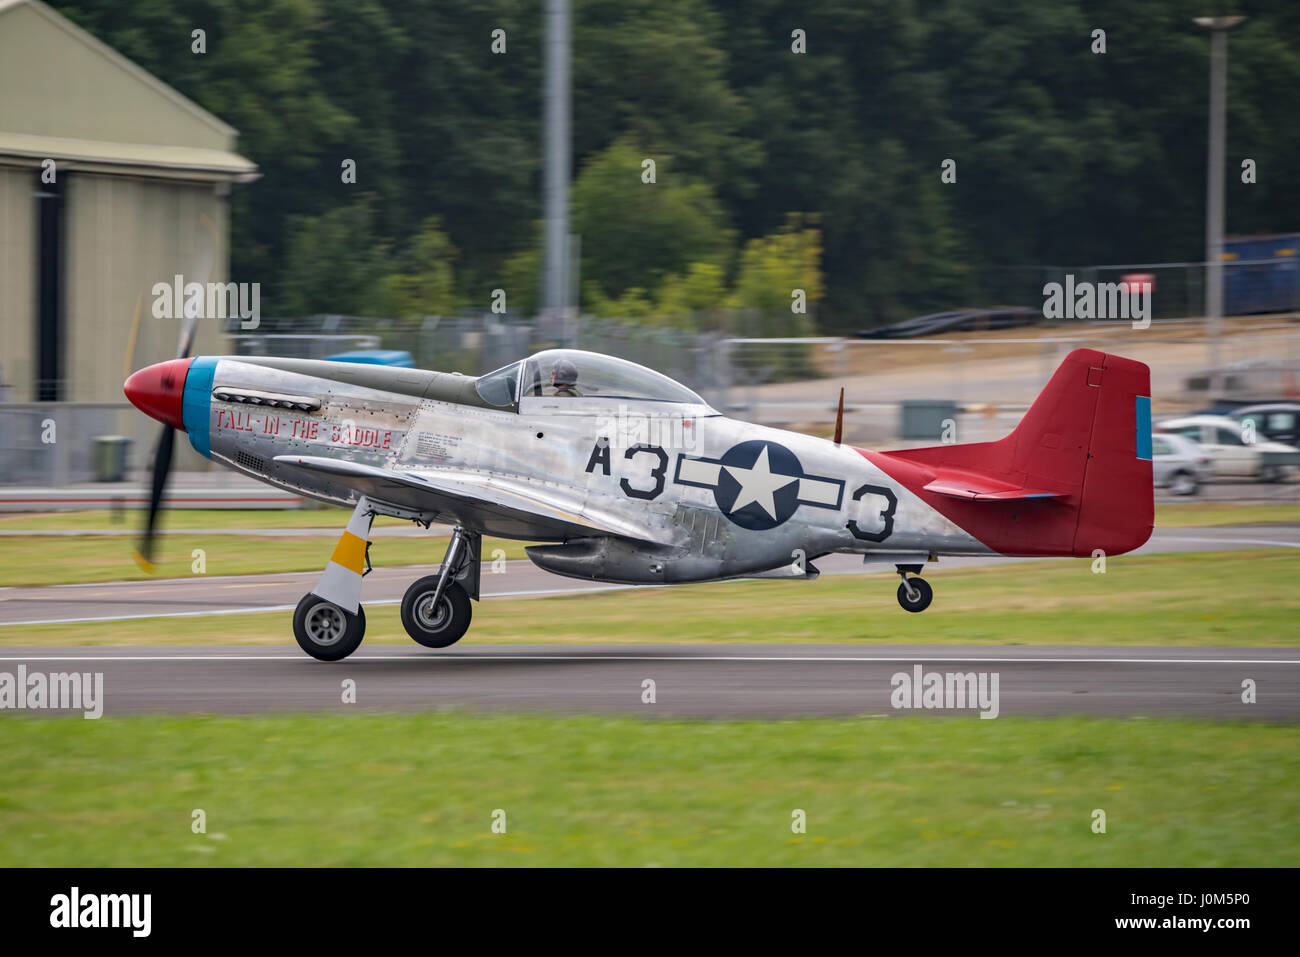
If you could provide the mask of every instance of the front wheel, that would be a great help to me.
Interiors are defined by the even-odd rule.
[[[444,648],[453,644],[463,636],[469,627],[472,615],[471,601],[463,587],[455,581],[448,581],[435,607],[433,600],[437,587],[439,575],[432,575],[418,580],[408,588],[401,605],[401,620],[409,636],[418,643],[428,648]]]
[[[335,661],[343,659],[355,651],[365,635],[365,610],[359,605],[355,614],[310,592],[302,598],[296,608],[293,620],[294,635],[300,647],[310,655],[322,661]]]
[[[914,577],[899,585],[897,596],[900,606],[906,611],[918,613],[928,608],[932,600],[933,594],[932,589],[928,582],[921,578]],[[913,590],[915,597],[909,596],[908,589],[909,584]]]
[[[1198,492],[1198,483],[1194,474],[1187,471],[1179,471],[1172,476],[1170,483],[1170,490],[1172,494],[1181,496],[1194,495]]]

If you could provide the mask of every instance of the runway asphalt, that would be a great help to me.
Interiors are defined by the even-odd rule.
[[[242,714],[315,711],[466,709],[697,717],[898,716],[910,711],[892,707],[893,675],[914,670],[998,675],[998,714],[1179,715],[1231,720],[1300,721],[1300,649],[949,646],[757,645],[590,646],[467,644],[436,652],[409,645],[366,645],[344,662],[325,664],[309,658],[287,640],[278,646],[25,648],[0,646],[0,675],[24,667],[30,672],[103,672],[105,715],[158,712]],[[286,574],[0,589],[0,624],[241,613],[290,608],[317,581],[317,571]],[[1141,551],[1151,553],[1262,548],[1300,548],[1300,525],[1249,526],[1160,530]],[[483,589],[488,599],[616,589],[553,576],[524,561],[512,561],[497,575],[484,570]],[[379,568],[365,580],[365,604],[398,601],[409,583],[435,566]],[[824,574],[863,574],[865,568],[856,556],[829,556],[817,562]],[[944,560],[929,573],[938,580],[946,567],[1034,560],[988,557]],[[977,709],[920,711],[928,715],[949,714],[977,720]],[[1257,703],[1242,703],[1242,681],[1256,682]],[[356,704],[342,702],[343,680],[356,681]],[[656,703],[642,702],[646,678],[655,681]],[[865,570],[889,575],[892,566],[872,565]]]
[[[247,576],[198,576],[176,579],[50,586],[0,588],[0,627],[11,625],[104,621],[161,616],[179,617],[293,609],[319,579],[319,571]],[[1300,524],[1279,524],[1157,530],[1150,541],[1134,554],[1147,554],[1265,548],[1300,548]],[[485,567],[481,580],[483,596],[488,600],[603,591],[621,587],[558,577],[535,567],[528,560],[506,561],[498,574]],[[428,566],[382,566],[366,577],[363,587],[363,605],[398,603],[407,587],[418,578],[436,571],[438,559]],[[823,574],[893,574],[891,564],[864,565],[858,556],[831,555],[814,562]],[[944,558],[927,569],[927,574],[940,582],[944,569],[1039,560],[994,557]],[[373,561],[383,563],[382,541],[373,548]],[[442,548],[431,542],[431,554],[440,558]]]
[[[103,716],[164,712],[177,714],[466,710],[698,717],[902,716],[913,712],[892,707],[895,674],[984,673],[988,690],[997,676],[997,716],[1034,715],[1191,716],[1228,720],[1300,721],[1300,649],[941,646],[758,645],[608,646],[513,645],[456,647],[438,652],[392,645],[364,646],[346,661],[323,664],[290,647],[93,647],[69,649],[0,648],[0,673],[103,673]],[[957,710],[918,710],[917,714],[981,721],[977,707]],[[1255,681],[1257,702],[1241,702],[1244,680]],[[355,703],[343,703],[344,682],[355,681]],[[644,702],[647,679],[654,681],[655,703]],[[39,711],[41,717],[79,714],[67,711]]]

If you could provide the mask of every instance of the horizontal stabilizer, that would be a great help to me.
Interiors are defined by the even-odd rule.
[[[1036,488],[1017,487],[982,476],[964,476],[960,478],[948,477],[939,477],[923,486],[926,491],[949,497],[975,501],[1000,501],[1055,498],[1060,497],[1062,493]]]

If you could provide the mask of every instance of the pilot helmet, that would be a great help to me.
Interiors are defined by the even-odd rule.
[[[578,379],[578,374],[575,366],[569,359],[561,358],[555,361],[552,371],[552,380],[555,385],[575,385]]]

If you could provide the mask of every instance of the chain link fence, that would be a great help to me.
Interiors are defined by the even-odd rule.
[[[51,487],[92,480],[96,474],[95,439],[104,436],[121,436],[128,440],[128,466],[139,468],[153,453],[160,426],[124,401],[119,403],[59,402],[53,403],[0,403],[0,484],[14,486]],[[177,462],[191,468],[202,461],[195,453],[183,450]]]
[[[695,390],[721,412],[763,424],[830,436],[841,385],[846,390],[845,439],[856,444],[878,446],[899,442],[906,410],[930,403],[953,403],[957,441],[979,441],[1006,435],[1069,350],[1084,345],[1135,357],[1151,365],[1156,406],[1166,412],[1209,408],[1220,400],[1300,399],[1300,325],[1285,318],[1236,318],[1225,321],[1214,377],[1203,321],[1160,320],[1141,332],[1122,322],[1062,322],[1049,329],[1024,328],[902,339],[749,336],[746,330],[764,331],[772,319],[749,311],[724,316],[690,317],[678,324],[580,317],[566,323],[563,343],[537,341],[535,325],[488,314],[401,320],[371,317],[323,316],[264,320],[261,330],[232,334],[229,348],[236,355],[284,355],[318,359],[356,349],[396,349],[410,352],[417,367],[477,375],[508,364],[540,348],[559,344],[619,356],[663,372]],[[96,436],[121,435],[130,438],[130,468],[143,469],[156,441],[157,425],[125,403],[0,403],[0,483],[53,486],[93,479]],[[193,469],[207,465],[179,442],[178,469]],[[1099,275],[1132,267],[1095,267]],[[48,442],[49,422],[55,423],[56,440]],[[1157,273],[1158,289],[1170,285]]]

